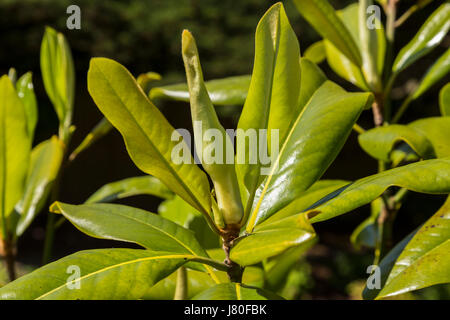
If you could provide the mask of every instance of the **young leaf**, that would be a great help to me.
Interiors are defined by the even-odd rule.
[[[429,52],[438,45],[447,33],[450,27],[450,3],[446,2],[433,12],[433,13],[425,22],[412,40],[404,47],[400,51],[395,60],[392,68],[393,72],[398,73]]]
[[[351,61],[358,67],[362,65],[362,59],[358,48],[354,40],[347,29],[337,15],[334,8],[329,4],[327,0],[294,0],[294,3],[300,13],[314,28],[323,38],[329,41]]]
[[[440,107],[441,114],[444,116],[450,116],[450,83],[448,83],[441,89],[439,97]]]
[[[142,176],[136,177],[128,178],[107,184],[103,186],[88,198],[85,203],[87,204],[92,203],[111,202],[115,200],[138,195],[150,195],[166,199],[171,199],[174,195],[161,181],[154,177],[150,176]]]
[[[36,99],[32,79],[32,72],[27,72],[18,79],[16,83],[16,88],[19,98],[24,106],[27,117],[27,122],[28,134],[32,142],[34,133],[38,118],[37,102]]]
[[[55,109],[60,123],[61,139],[65,140],[68,134],[72,119],[75,84],[75,80],[74,67],[70,48],[63,34],[56,31],[50,27],[46,27],[45,33],[42,41],[41,48],[40,62],[42,75],[45,89]]]
[[[258,189],[253,209],[246,228],[247,232],[251,232],[253,227],[287,205],[319,179],[337,155],[351,131],[352,127],[362,111],[372,100],[372,95],[368,93],[348,93],[334,83],[327,81],[317,90],[299,115],[287,126],[289,133],[286,139],[281,144],[279,152],[269,174]]]
[[[428,70],[422,79],[419,86],[413,94],[412,97],[413,100],[416,99],[425,93],[428,89],[445,76],[450,72],[450,47]]]
[[[326,57],[326,53],[323,39],[314,43],[307,48],[304,53],[303,57],[308,59],[313,62],[317,64],[321,63]]]
[[[182,52],[186,73],[190,96],[191,114],[193,123],[196,151],[199,156],[203,167],[210,177],[213,183],[218,206],[221,214],[226,225],[238,225],[243,217],[243,211],[235,169],[234,162],[234,151],[232,141],[220,123],[213,106],[203,81],[203,76],[195,40],[189,31],[184,30],[182,37]]]
[[[252,78],[248,94],[238,124],[238,131],[249,133],[263,129],[267,130],[268,151],[270,150],[272,129],[278,130],[278,136],[282,142],[287,132],[286,125],[299,111],[298,104],[300,85],[300,50],[296,35],[290,25],[282,4],[278,2],[268,10],[258,24],[255,37],[255,57]],[[244,203],[248,203],[248,198],[253,194],[260,182],[261,159],[249,141],[237,142],[237,163],[236,168],[241,187],[241,193]],[[249,159],[255,159],[254,163]]]
[[[16,233],[19,237],[22,234],[45,205],[53,183],[57,176],[63,159],[64,149],[64,144],[55,135],[52,138],[41,143],[32,150],[29,170],[24,194],[22,199],[16,207],[17,211],[20,215],[16,229]]]
[[[193,162],[191,154],[183,154],[184,159],[190,160],[190,164],[183,162],[176,164],[172,158],[173,149],[179,144],[184,147],[183,151],[188,149],[180,134],[170,125],[161,113],[146,96],[133,77],[123,66],[112,60],[104,58],[93,58],[88,73],[88,89],[96,104],[111,124],[117,128],[124,138],[129,153],[132,159],[141,170],[158,178],[168,187],[209,218],[211,204],[208,180],[206,176]]]
[[[205,82],[205,85],[211,100],[214,105],[243,105],[245,100],[246,99],[251,77],[250,75],[243,75],[241,76],[236,76],[219,79],[210,80]],[[189,91],[187,84],[183,83],[182,84],[178,84],[152,88],[149,93],[149,97],[153,100],[160,99],[172,99],[172,100],[190,102]]]
[[[312,224],[314,223],[327,220],[348,212],[369,203],[380,196],[388,187],[395,186],[402,187],[415,192],[434,194],[443,194],[450,193],[450,158],[443,159],[425,160],[389,170],[358,180],[346,187],[338,194],[324,203],[318,206],[313,206],[309,209],[317,214],[310,219]]]
[[[358,140],[360,145],[364,151],[374,158],[385,161],[391,161],[391,153],[396,146],[403,141],[409,145],[422,159],[428,159],[434,157],[435,155],[433,147],[429,140],[419,131],[405,125],[391,125],[374,128],[358,135]]]
[[[11,81],[6,74],[0,78],[0,214],[1,218],[0,223],[1,227],[0,232],[4,236],[7,229],[6,220],[12,212],[14,207],[21,198],[24,191],[31,146],[31,140],[28,134],[27,117],[24,107],[15,90]]]
[[[307,220],[306,214],[286,218],[263,226],[257,227],[253,233],[247,235],[240,239],[235,240],[236,244],[231,248],[230,259],[242,266],[252,265],[279,254],[290,248],[300,246],[310,246],[315,239],[315,232]]]
[[[76,149],[72,153],[69,157],[69,160],[72,161],[81,153],[87,149],[100,139],[111,131],[113,127],[109,121],[105,118],[103,118],[88,134]]]
[[[36,300],[108,300],[141,299],[151,287],[169,275],[189,260],[198,260],[196,256],[135,249],[98,249],[81,251],[44,266],[0,288],[0,299]],[[70,278],[68,271],[74,276]]]
[[[388,297],[415,290],[437,284],[450,282],[450,241],[450,196],[442,207],[417,231],[398,257],[382,289],[378,294],[377,299]]]
[[[278,300],[282,299],[282,298],[274,294],[262,289],[249,286],[243,284],[235,283],[224,283],[215,286],[204,291],[193,297],[192,300],[269,300]]]

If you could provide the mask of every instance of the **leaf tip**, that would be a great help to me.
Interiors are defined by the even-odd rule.
[[[57,201],[55,202],[49,207],[49,211],[56,214],[61,214],[62,212],[61,208],[60,207],[60,202]]]

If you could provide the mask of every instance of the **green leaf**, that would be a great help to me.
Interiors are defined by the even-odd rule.
[[[412,96],[412,99],[416,99],[419,97],[437,82],[445,76],[450,72],[450,49],[447,50],[428,70],[422,79],[420,84]]]
[[[359,41],[361,52],[363,65],[362,68],[365,78],[370,88],[377,92],[381,90],[380,69],[377,65],[379,58],[378,56],[379,50],[378,51],[379,34],[384,38],[384,34],[378,32],[379,28],[368,28],[368,22],[369,18],[367,10],[370,6],[373,6],[373,0],[360,0],[358,8],[359,13],[358,17],[359,31]],[[381,27],[381,22],[377,20],[376,21]]]
[[[165,251],[177,253],[185,253],[207,257],[207,254],[195,238],[192,232],[170,221],[150,212],[127,206],[115,204],[95,204],[73,205],[57,202],[51,206],[51,212],[61,213],[82,232],[92,237],[104,239],[123,241],[136,243],[150,250],[157,251]]]
[[[196,210],[181,198],[176,196],[171,199],[162,202],[158,208],[158,214],[164,218],[173,221],[181,226],[191,230],[194,232],[196,238],[204,249],[216,248],[220,246],[219,240],[219,236],[208,227],[206,222],[201,213]]]
[[[8,227],[5,222],[13,211],[14,207],[23,195],[30,154],[31,144],[31,140],[28,134],[27,117],[24,107],[15,90],[11,81],[6,74],[0,78],[0,212],[1,218],[0,223],[1,227],[0,232],[4,236]]]
[[[46,27],[45,33],[41,45],[41,49],[40,60],[42,76],[45,89],[54,107],[58,117],[63,136],[60,137],[65,140],[68,134],[72,119],[74,98],[75,82],[74,66],[70,48],[63,34],[58,32],[50,27]]]
[[[110,122],[105,118],[103,118],[86,136],[80,144],[72,153],[69,157],[69,160],[72,161],[81,153],[90,147],[96,142],[110,132],[113,128]]]
[[[317,64],[321,63],[326,57],[326,53],[324,44],[323,40],[314,43],[307,48],[304,53],[303,57],[308,59]]]
[[[341,20],[337,15],[334,8],[329,4],[327,0],[294,0],[294,3],[300,13],[314,28],[323,38],[329,41],[352,62],[357,66],[362,66],[362,61],[361,56],[357,45],[347,29]]]
[[[32,72],[27,72],[19,78],[16,84],[16,88],[19,98],[22,102],[27,116],[27,122],[28,134],[33,141],[34,132],[38,119],[38,113],[36,97],[34,92],[34,88],[32,80]]]
[[[290,25],[282,3],[277,3],[267,11],[258,24],[255,37],[255,57],[251,82],[248,94],[239,120],[237,133],[259,133],[261,129],[267,129],[267,140],[268,150],[271,150],[271,141],[272,129],[278,130],[278,136],[281,142],[287,133],[287,122],[298,114],[299,110],[298,105],[300,86],[300,51],[297,38]],[[239,142],[239,135],[236,143],[237,157],[237,163],[236,168],[241,189],[241,194],[244,204],[248,202],[248,198],[253,194],[260,182],[260,171],[262,164],[259,155],[263,150],[259,152],[253,148],[257,141],[246,143],[247,138]],[[256,159],[253,163],[249,159]],[[264,144],[264,140],[260,144]]]
[[[211,100],[214,105],[243,105],[245,100],[246,99],[251,77],[250,75],[243,75],[241,76],[236,76],[219,79],[210,80],[205,82],[205,85]],[[155,87],[150,90],[149,96],[151,100],[162,99],[172,99],[172,100],[188,102],[190,101],[188,87],[186,83],[180,83],[182,84],[177,84],[159,87]]]
[[[155,72],[148,72],[139,75],[136,80],[138,84],[142,89],[145,93],[149,93],[151,84],[152,82],[161,80],[162,78],[163,77],[159,74]]]
[[[411,127],[404,125],[388,125],[390,126],[377,127],[369,130],[359,135],[358,138],[359,143],[363,150],[375,159],[386,161],[390,161],[392,150],[402,142],[406,143],[423,159],[428,159],[435,156],[433,147],[429,140],[419,131]]]
[[[138,195],[150,195],[165,199],[169,199],[173,197],[173,194],[161,181],[154,177],[150,176],[142,176],[136,177],[128,178],[107,184],[103,186],[88,198],[85,203],[90,203],[111,202],[115,200]]]
[[[230,259],[242,266],[252,265],[260,262],[266,259],[277,255],[292,247],[304,246],[308,247],[315,241],[315,232],[307,220],[307,216],[303,214],[282,219],[255,229],[255,232],[244,236],[235,240],[236,244],[232,248],[230,254]]]
[[[236,174],[234,163],[234,149],[230,137],[220,123],[204,84],[200,61],[195,40],[189,31],[184,30],[182,37],[182,52],[186,73],[190,96],[191,113],[194,131],[195,144],[195,148],[200,160],[201,164],[212,180],[219,210],[226,225],[238,225],[243,217],[243,211]]]
[[[404,69],[420,58],[428,53],[440,43],[447,33],[450,27],[450,3],[447,2],[442,4],[439,8],[435,10],[431,16],[427,19],[413,39],[404,47],[400,51],[395,60],[392,68],[393,72],[397,73]]]
[[[388,187],[395,186],[402,187],[415,192],[434,194],[443,194],[450,193],[450,158],[441,159],[427,160],[414,163],[382,172],[356,181],[343,189],[340,193],[330,200],[318,206],[312,207],[311,211],[317,214],[310,219],[313,224],[314,223],[327,220],[348,212],[369,203],[380,196]]]
[[[305,58],[300,58],[301,74],[302,73],[298,105],[302,110],[316,91],[327,79],[327,78],[320,68],[313,62]]]
[[[384,34],[384,29],[382,24],[378,19],[374,22],[379,25],[369,34],[361,33],[361,22],[365,24],[367,20],[361,21],[359,17],[362,13],[359,10],[359,5],[356,3],[348,6],[342,10],[337,12],[338,16],[347,29],[358,48],[363,54],[363,65],[360,67],[351,61],[328,40],[324,41],[327,55],[327,60],[330,66],[338,75],[366,91],[380,91],[380,82],[379,80],[383,70],[386,45],[386,40]],[[366,26],[365,31],[369,30]]]
[[[46,203],[54,181],[57,178],[63,158],[64,152],[64,144],[55,135],[52,138],[41,143],[32,150],[31,157],[30,166],[26,183],[25,191],[22,199],[16,207],[16,209],[20,216],[16,229],[16,233],[19,237],[23,233],[37,215],[43,208]]]
[[[337,180],[320,180],[315,182],[312,186],[305,191],[299,194],[294,200],[274,214],[259,224],[260,227],[272,223],[276,221],[293,215],[301,212],[307,209],[318,201],[331,194],[335,192],[339,192],[341,188],[342,188],[350,183],[349,181]]]
[[[450,196],[442,207],[416,232],[414,236],[408,243],[397,259],[381,292],[378,294],[377,299],[392,296],[437,284],[446,283],[450,283]]]
[[[334,83],[327,81],[317,90],[299,115],[292,121],[290,126],[286,126],[289,130],[289,134],[285,141],[281,141],[280,151],[272,165],[270,172],[259,188],[247,226],[247,232],[251,232],[254,226],[263,221],[276,212],[287,205],[319,179],[338,154],[363,109],[372,102],[372,97],[371,93],[348,93]]]
[[[450,83],[448,83],[441,89],[439,98],[441,114],[444,116],[450,116]]]
[[[0,289],[0,298],[4,299],[37,300],[105,300],[128,299],[141,299],[151,287],[166,277],[189,260],[197,260],[195,256],[135,249],[97,249],[82,251],[68,256],[38,269],[8,284]],[[74,288],[79,284],[79,289]],[[76,274],[79,269],[80,275]]]
[[[124,138],[129,154],[136,165],[143,171],[160,179],[163,183],[197,209],[209,217],[210,207],[210,198],[209,185],[206,175],[193,162],[191,154],[184,154],[184,159],[190,160],[190,164],[183,161],[177,165],[173,160],[172,156],[175,147],[182,147],[183,154],[188,147],[181,136],[167,121],[161,113],[151,102],[140,88],[131,74],[120,64],[112,60],[104,58],[95,58],[91,60],[88,76],[88,89],[96,104],[111,124],[117,128]]]
[[[436,154],[438,158],[450,157],[450,145],[449,141],[450,133],[450,117],[431,117],[417,120],[409,124],[408,126],[422,133],[432,144]]]
[[[273,300],[277,300],[281,299],[281,298],[272,293],[262,289],[249,286],[243,284],[235,283],[222,283],[224,284],[219,284],[207,290],[200,293],[191,299],[194,300],[266,300],[268,299]]]

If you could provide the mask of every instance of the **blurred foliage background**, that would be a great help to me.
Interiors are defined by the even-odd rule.
[[[160,84],[186,81],[180,51],[182,30],[188,28],[197,38],[205,79],[252,73],[255,28],[263,13],[276,1],[266,0],[124,0],[120,1],[66,0],[0,0],[0,73],[5,75],[10,67],[15,67],[20,74],[30,70],[34,75],[34,83],[39,105],[39,121],[35,139],[36,144],[57,132],[57,118],[43,88],[39,64],[40,45],[46,24],[65,34],[71,46],[77,75],[74,122],[77,128],[72,143],[73,149],[102,117],[89,95],[86,88],[86,76],[90,58],[96,56],[110,57],[125,65],[135,76],[148,71],[156,71],[164,77]],[[345,299],[351,298],[358,299],[366,277],[366,267],[372,263],[370,250],[356,251],[349,242],[350,233],[369,213],[369,207],[364,207],[355,212],[315,226],[322,239],[290,275],[283,293],[294,298]],[[60,200],[70,203],[80,203],[105,183],[142,174],[129,159],[121,137],[114,131],[77,159],[64,175]],[[357,144],[356,136],[353,132],[343,150],[324,178],[356,179],[376,172],[376,161],[364,154]],[[424,221],[443,204],[443,197],[417,195],[404,205],[395,224],[395,239],[399,240]],[[58,258],[82,249],[119,246],[117,243],[89,238],[67,223],[57,231],[54,258]],[[46,217],[43,213],[34,223],[19,243],[19,259],[25,272],[40,264]],[[428,55],[416,66],[401,74],[393,91],[395,100],[407,95],[430,65],[450,44],[448,36],[439,48]],[[408,122],[419,117],[438,115],[438,90],[446,80],[442,81],[413,104],[403,120]],[[283,1],[292,25],[299,38],[302,51],[321,37],[301,18],[291,1]],[[440,1],[435,1],[419,12],[414,14],[407,23],[397,30],[395,46],[397,50],[409,41]],[[175,127],[191,128],[188,104],[171,102],[157,105]],[[81,30],[66,29],[67,7],[76,3],[81,9]],[[450,298],[449,286],[426,289],[404,298]],[[134,197],[120,202],[155,212],[159,203],[155,197]],[[235,128],[240,112],[239,108],[218,107],[225,128]],[[334,75],[323,62],[321,66],[329,78],[350,90],[357,89]],[[367,110],[359,122],[365,128],[372,127],[372,114]],[[353,2],[349,0],[332,0],[333,7],[340,9]],[[413,1],[400,1],[398,13],[404,12]]]

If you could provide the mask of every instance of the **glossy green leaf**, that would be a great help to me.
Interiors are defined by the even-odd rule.
[[[27,117],[27,122],[28,134],[31,140],[33,139],[35,129],[38,119],[38,113],[36,97],[34,92],[34,88],[32,80],[32,72],[27,72],[18,79],[16,84],[16,88],[19,98],[24,106]]]
[[[299,115],[290,123],[288,137],[280,143],[280,151],[266,178],[257,191],[251,215],[246,228],[247,232],[251,232],[253,227],[287,205],[319,179],[338,154],[363,109],[372,102],[372,95],[368,93],[348,93],[334,83],[327,81],[317,90]]]
[[[96,142],[110,132],[113,128],[110,122],[105,118],[103,118],[86,136],[77,148],[73,151],[69,157],[69,160],[72,161],[81,153],[90,147]]]
[[[316,91],[327,79],[327,78],[321,69],[313,62],[306,58],[300,58],[301,74],[302,73],[298,105],[302,110]]]
[[[192,298],[192,300],[266,300],[268,299],[273,300],[277,300],[281,299],[281,298],[272,293],[266,291],[262,289],[236,283],[224,283],[215,286],[204,291]]]
[[[27,117],[24,107],[15,90],[11,81],[5,74],[0,79],[0,214],[1,218],[0,223],[2,227],[0,231],[3,236],[7,228],[5,222],[12,212],[14,207],[21,198],[24,191],[31,146],[31,140],[28,134]]]
[[[396,260],[387,280],[377,298],[387,297],[419,289],[437,284],[450,282],[450,198],[448,198],[444,205],[417,231]]]
[[[352,62],[357,66],[361,66],[362,62],[361,55],[356,43],[343,23],[327,0],[294,0],[294,3],[300,13],[314,28],[321,36],[329,41]]]
[[[428,159],[434,157],[435,155],[433,147],[429,140],[419,131],[411,127],[404,125],[388,125],[390,126],[385,126],[374,128],[358,135],[358,140],[360,145],[364,151],[374,158],[385,161],[391,161],[391,153],[395,147],[402,142],[406,143],[423,159]]]
[[[255,57],[251,82],[248,94],[238,124],[238,131],[244,134],[254,132],[258,133],[260,129],[266,129],[268,150],[271,150],[271,143],[272,129],[278,133],[279,140],[282,142],[287,133],[287,127],[286,122],[295,117],[299,112],[298,103],[300,87],[300,51],[297,38],[290,25],[282,3],[277,3],[268,10],[258,24],[255,37]],[[260,154],[253,144],[258,143],[249,141],[239,141],[239,135],[236,143],[237,159],[236,168],[240,185],[243,202],[247,203],[249,197],[253,194],[260,182],[260,170],[262,166]],[[264,145],[264,140],[258,144]],[[265,139],[264,135],[261,139]]]
[[[447,51],[429,68],[427,72],[422,79],[419,86],[413,94],[411,99],[416,99],[425,93],[428,89],[445,76],[450,72],[450,49],[447,49]]]
[[[189,260],[196,260],[195,256],[135,249],[97,249],[82,251],[68,256],[34,271],[1,288],[0,293],[0,298],[5,299],[36,300],[105,300],[128,299],[140,299],[156,283],[170,274]],[[79,289],[75,289],[77,285],[79,285]],[[76,271],[80,272],[78,277]]]
[[[450,3],[446,2],[433,12],[433,13],[425,22],[415,36],[406,46],[401,49],[394,62],[392,70],[397,73],[409,66],[415,61],[428,53],[440,43],[447,33],[450,28]]]
[[[150,176],[141,176],[137,177],[128,178],[107,184],[103,186],[88,198],[85,203],[90,203],[111,202],[117,199],[140,195],[150,195],[165,199],[171,199],[174,195],[161,181],[154,177]]]
[[[439,98],[440,106],[440,110],[442,115],[445,116],[450,116],[450,83],[448,83],[441,89]]]
[[[150,212],[127,206],[115,204],[95,204],[73,205],[57,202],[50,207],[53,212],[62,214],[81,231],[92,237],[112,240],[116,240],[136,243],[148,249],[155,251],[165,251],[177,253],[185,253],[202,256],[208,256],[195,238],[192,232],[170,221]]]
[[[16,207],[16,209],[20,216],[16,229],[16,233],[19,237],[23,233],[37,215],[43,208],[47,201],[54,180],[57,178],[63,158],[64,152],[64,144],[55,136],[50,139],[43,142],[38,145],[32,150],[29,170],[24,194],[22,199]]]
[[[199,212],[178,196],[176,196],[161,203],[158,208],[158,214],[164,218],[172,221],[194,232],[196,238],[204,249],[216,248],[220,246],[219,236],[208,227],[205,220],[200,212]]]
[[[315,232],[307,220],[306,215],[298,215],[279,220],[273,223],[265,225],[255,229],[253,233],[243,236],[241,239],[235,240],[236,244],[231,248],[230,259],[242,266],[252,265],[260,262],[266,259],[277,255],[292,247],[304,246],[309,247],[315,239]]]
[[[234,163],[234,149],[230,137],[225,131],[218,118],[205,86],[198,52],[195,40],[189,31],[184,30],[182,37],[182,52],[186,73],[190,96],[191,115],[194,129],[195,147],[197,153],[200,159],[201,164],[212,180],[218,207],[226,225],[238,225],[243,217],[243,207],[241,201]]]
[[[210,80],[205,82],[205,85],[211,100],[214,105],[243,105],[247,95],[251,77],[250,75],[244,75],[240,76],[236,76],[219,79]],[[171,85],[160,87],[155,87],[151,89],[149,95],[150,99],[172,99],[172,100],[190,102],[188,86],[184,83],[180,84]]]
[[[331,194],[335,192],[339,192],[339,190],[350,183],[349,181],[339,180],[320,180],[315,183],[309,188],[305,191],[299,194],[294,200],[258,225],[262,227],[263,226],[272,223],[276,221],[293,215],[301,212],[307,209],[318,201]]]
[[[303,55],[303,57],[308,59],[317,64],[318,64],[325,60],[326,59],[326,55],[325,46],[323,40],[314,43],[308,47],[305,51]]]
[[[450,158],[443,159],[425,160],[389,170],[358,180],[343,189],[337,196],[320,205],[309,208],[317,214],[310,219],[312,223],[323,221],[327,220],[348,212],[369,203],[380,196],[386,189],[392,186],[402,187],[415,192],[434,194],[443,194],[450,193]]]
[[[41,45],[41,52],[40,57],[41,71],[45,89],[54,107],[58,117],[63,135],[68,135],[71,123],[73,110],[75,83],[74,65],[69,45],[63,34],[58,32],[50,27],[46,27],[45,33]],[[60,137],[64,139],[65,137]]]
[[[432,144],[436,154],[438,158],[450,157],[450,144],[449,140],[450,134],[450,117],[431,117],[417,120],[409,124],[408,126],[422,133]]]
[[[183,154],[183,160],[190,160],[190,164],[183,161],[178,164],[173,161],[172,156],[175,147],[182,147],[181,151],[185,153],[188,148],[182,137],[167,121],[161,113],[151,102],[140,88],[131,74],[121,65],[115,61],[104,58],[95,58],[91,60],[88,76],[88,89],[96,104],[112,125],[116,127],[123,136],[129,153],[132,159],[141,170],[159,179],[167,186],[197,209],[206,214],[210,213],[210,198],[209,185],[206,175],[193,163],[192,154]]]

